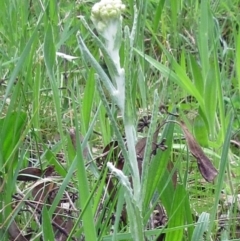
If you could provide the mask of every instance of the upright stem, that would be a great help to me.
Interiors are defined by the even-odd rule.
[[[135,129],[133,125],[131,124],[127,124],[123,127],[125,127],[125,132],[127,143],[129,159],[130,166],[132,175],[133,187],[134,193],[133,191],[135,201],[139,204],[140,198],[140,193],[141,187],[139,171],[136,153],[135,148]],[[141,206],[142,205],[139,205],[139,209]]]

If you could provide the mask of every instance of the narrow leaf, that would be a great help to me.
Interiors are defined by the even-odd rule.
[[[50,216],[46,207],[45,205],[43,208],[42,222],[43,234],[43,240],[55,240],[54,238],[54,234],[52,229],[51,220]]]

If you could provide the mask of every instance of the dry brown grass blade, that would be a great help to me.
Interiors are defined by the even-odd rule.
[[[19,175],[17,176],[17,180],[20,181],[36,181],[41,177],[42,173],[41,169],[33,167],[28,167],[19,171]]]
[[[200,172],[205,180],[209,182],[212,182],[218,173],[218,172],[211,162],[210,160],[205,154],[202,149],[193,136],[188,129],[183,121],[181,121],[180,124],[184,133],[189,149],[192,154],[197,160],[198,167]]]
[[[52,223],[53,224],[53,228],[55,235],[56,240],[61,241],[65,241],[68,239],[68,235],[72,229],[74,225],[74,224],[71,217],[66,217],[66,215],[63,210],[64,209],[58,208],[57,209],[55,212]]]
[[[147,140],[147,137],[143,137],[145,138],[141,138],[137,143],[135,149],[136,147],[136,152],[139,157],[142,158],[144,157],[145,148]],[[157,141],[158,136],[160,129],[163,126],[159,124],[157,127],[156,131],[154,133],[152,141],[152,151],[156,151],[156,148],[158,148]]]
[[[43,171],[39,168],[32,167],[28,167],[19,171],[19,174],[17,178],[18,181],[36,181],[41,177],[46,176],[44,177],[48,177],[52,175],[54,171],[54,166],[49,166],[44,170]]]
[[[8,231],[9,234],[12,239],[11,240],[23,241],[27,241],[29,240],[25,238],[22,234],[19,228],[14,220],[13,221],[10,225]]]

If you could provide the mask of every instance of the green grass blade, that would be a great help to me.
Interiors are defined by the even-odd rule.
[[[90,71],[85,88],[84,93],[83,101],[82,106],[82,114],[84,122],[84,130],[88,130],[89,125],[91,116],[91,112],[94,102],[95,88],[95,81],[94,74],[93,70],[90,70]]]
[[[147,190],[149,190],[148,182],[149,180],[149,169],[150,171],[149,165],[151,165],[152,145],[153,142],[155,142],[155,140],[153,140],[154,134],[157,128],[157,123],[159,108],[160,99],[157,93],[155,91],[154,96],[154,104],[152,112],[151,122],[149,128],[148,134],[145,147],[144,155],[142,163],[141,187],[141,191],[142,203],[144,203],[144,201],[147,195],[146,194]],[[150,177],[151,177],[152,180],[152,174]]]
[[[169,213],[168,228],[171,228],[184,226],[184,219],[185,203],[186,194],[183,185],[178,185],[175,190],[174,195],[172,199],[172,203],[171,212]],[[183,237],[184,227],[182,229],[178,229],[178,230],[167,233],[166,236],[165,240],[168,241],[177,241],[182,240]]]
[[[33,43],[36,40],[37,34],[38,29],[42,19],[43,15],[40,15],[39,18],[37,25],[31,37],[24,48],[17,62],[16,66],[11,74],[5,93],[3,103],[0,108],[0,113],[2,113],[4,105],[14,85],[14,83],[18,75],[18,74],[25,64]]]
[[[53,79],[54,79],[54,67],[56,55],[55,45],[54,43],[53,32],[51,24],[48,24],[45,36],[44,43],[44,58],[47,70],[50,78]]]
[[[209,50],[210,52],[209,43],[209,30],[210,32],[209,25],[209,20],[210,22],[209,15],[209,3],[208,1],[205,1],[201,2],[200,20],[198,36],[199,52],[201,59],[202,69],[203,81],[205,82],[206,80],[209,68]]]
[[[238,82],[238,90],[240,94],[240,32],[238,32],[236,39],[236,71]]]
[[[95,228],[94,217],[92,210],[92,202],[88,203],[88,198],[90,195],[89,187],[86,170],[84,163],[83,155],[82,152],[81,143],[79,137],[77,139],[77,166],[77,175],[79,192],[80,204],[82,208],[84,207],[87,202],[88,206],[82,218],[85,237],[85,240],[89,241],[98,239],[97,238],[96,232]]]
[[[147,61],[155,68],[160,71],[161,74],[166,78],[168,78],[179,85],[179,86],[197,99],[200,105],[200,106],[204,107],[204,103],[203,98],[200,94],[199,92],[182,68],[175,60],[172,60],[172,66],[175,71],[175,72],[171,69],[165,66],[146,54],[144,54],[137,50],[134,50]]]
[[[231,112],[230,115],[228,127],[227,131],[225,135],[225,138],[222,151],[221,158],[219,166],[219,171],[217,183],[215,193],[215,202],[211,213],[209,229],[209,230],[208,234],[210,238],[210,232],[211,232],[214,225],[214,221],[216,217],[218,208],[219,202],[221,196],[221,192],[223,187],[226,170],[229,172],[229,165],[228,158],[229,148],[231,137],[232,130],[233,116]]]
[[[209,219],[210,216],[209,213],[204,213],[206,212],[202,213],[201,214],[199,217],[198,221],[194,230],[193,235],[191,240],[193,241],[198,240],[204,240],[203,237],[204,233],[208,231]]]
[[[156,10],[155,17],[154,15],[153,29],[154,33],[156,33],[158,29],[160,22],[160,20],[162,15],[163,7],[164,9],[165,0],[160,0],[158,3]]]
[[[147,190],[145,195],[144,198],[143,210],[148,210],[149,206],[150,203],[153,198],[154,194],[156,190],[160,190],[161,191],[157,194],[160,194],[165,190],[168,185],[168,176],[164,175],[166,171],[168,162],[169,161],[169,157],[171,153],[172,143],[173,137],[174,125],[173,123],[169,123],[164,126],[164,127],[162,131],[162,138],[166,138],[166,144],[168,147],[166,151],[159,150],[156,156],[152,159],[149,167],[149,171],[147,183]]]
[[[51,218],[45,205],[44,206],[42,212],[42,224],[43,236],[43,240],[50,241],[50,240],[54,240],[54,234],[52,228]]]

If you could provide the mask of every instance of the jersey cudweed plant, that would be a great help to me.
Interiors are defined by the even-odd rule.
[[[78,33],[78,40],[80,49],[84,59],[90,63],[96,72],[95,76],[98,90],[111,122],[125,161],[130,169],[133,184],[132,187],[126,175],[129,171],[126,165],[123,171],[116,169],[112,163],[108,163],[108,167],[113,174],[117,177],[124,188],[125,198],[131,233],[135,240],[144,240],[143,227],[141,189],[141,184],[135,147],[136,141],[135,122],[131,92],[131,72],[129,67],[132,57],[134,37],[136,28],[137,12],[135,8],[135,16],[131,34],[127,25],[124,29],[124,67],[121,67],[119,51],[122,44],[122,18],[121,14],[125,7],[121,0],[103,0],[92,6],[91,18],[96,29],[100,37],[96,36],[82,16],[80,18],[85,27],[87,28],[99,49],[100,49],[108,69],[109,76],[90,52],[83,40],[80,33]],[[112,103],[117,106],[123,119],[124,126],[127,145],[127,149],[120,132],[109,106],[109,98],[108,101],[103,90],[103,84],[107,91]]]

